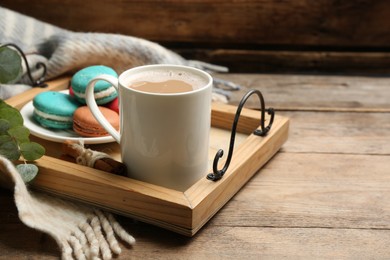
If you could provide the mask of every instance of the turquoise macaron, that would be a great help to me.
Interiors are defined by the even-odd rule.
[[[111,68],[106,66],[100,65],[93,65],[80,70],[74,74],[71,80],[71,87],[74,93],[75,98],[82,104],[86,104],[85,98],[85,94],[88,83],[94,78],[102,74],[107,74],[118,78],[118,74]],[[97,105],[103,105],[108,103],[116,98],[118,94],[115,88],[109,83],[101,80],[96,82],[94,89],[94,94]]]
[[[81,106],[73,97],[64,93],[51,91],[46,91],[48,92],[43,92],[35,96],[33,100],[34,111],[33,112],[33,118],[41,125],[47,128],[62,129],[72,129],[73,123],[73,115],[76,109]]]

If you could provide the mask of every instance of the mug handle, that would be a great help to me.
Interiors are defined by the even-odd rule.
[[[103,128],[114,138],[116,142],[120,143],[120,135],[118,131],[110,124],[102,114],[98,108],[96,101],[94,97],[94,88],[97,81],[102,80],[107,82],[111,84],[115,87],[116,91],[119,92],[118,87],[118,78],[114,77],[114,76],[102,74],[92,79],[88,84],[86,90],[86,101],[87,105],[90,109],[93,115]]]

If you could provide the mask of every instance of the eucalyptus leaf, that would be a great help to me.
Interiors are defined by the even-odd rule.
[[[4,156],[10,160],[16,160],[20,158],[20,152],[17,144],[14,139],[7,135],[1,135],[0,138],[0,154]]]
[[[2,46],[1,48],[0,46],[0,83],[5,84],[11,84],[15,82],[21,77],[22,73],[21,58],[17,51],[14,50],[10,48]]]
[[[36,160],[42,157],[45,153],[45,148],[41,145],[35,142],[28,142],[24,143],[21,143],[19,146],[21,153],[25,160],[32,161]]]
[[[0,99],[0,109],[3,108],[11,108],[13,107],[9,105],[4,101]]]
[[[24,143],[29,142],[29,138],[30,132],[26,127],[19,125],[8,130],[8,134],[12,137],[17,140],[18,143]]]
[[[14,108],[10,107],[0,108],[0,119],[2,119],[7,120],[10,124],[11,129],[13,126],[23,125],[23,118],[18,110]]]
[[[24,182],[27,183],[31,182],[37,175],[39,170],[37,166],[33,164],[20,164],[16,166],[16,168],[21,176]]]
[[[7,132],[10,128],[10,124],[8,120],[2,119],[0,117],[0,135],[6,134]]]
[[[0,144],[10,141],[12,141],[12,138],[7,134],[3,134],[1,135],[0,136]]]
[[[23,126],[23,118],[18,110],[7,104],[4,101],[0,100],[0,154],[6,157],[11,160],[18,160],[22,154],[24,160],[33,161],[38,159],[42,157],[45,153],[45,148],[39,144],[34,142],[30,142],[29,138],[30,132],[27,128]]]

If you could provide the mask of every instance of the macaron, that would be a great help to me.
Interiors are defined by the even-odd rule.
[[[96,137],[107,136],[108,132],[104,129],[94,117],[90,110],[87,106],[80,106],[75,112],[73,118],[73,130],[78,134],[82,136],[89,137]],[[108,108],[99,105],[99,109],[110,124],[117,130],[119,129],[119,115],[114,111]]]
[[[73,90],[71,86],[69,88],[69,95],[73,97],[75,96]]]
[[[75,98],[82,104],[86,104],[85,97],[86,88],[89,82],[94,78],[102,74],[112,75],[110,76],[118,77],[117,73],[111,68],[106,66],[100,65],[96,65],[94,66],[90,66],[80,70],[74,74],[71,80],[71,87],[73,91]],[[116,89],[109,83],[101,80],[96,82],[94,89],[94,96],[97,104],[102,105],[108,103],[113,100],[118,96]]]
[[[105,103],[105,107],[109,108],[109,109],[113,110],[119,114],[119,100],[120,99],[116,98],[114,100],[106,104]]]
[[[34,97],[33,102],[34,109],[33,114],[33,118],[41,125],[48,128],[61,129],[72,129],[73,121],[73,115],[75,111],[80,105],[74,98],[64,93],[50,91],[40,93]]]

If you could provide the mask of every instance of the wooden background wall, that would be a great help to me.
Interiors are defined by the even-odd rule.
[[[89,0],[43,0],[39,1],[19,0],[2,0],[0,5],[74,31],[89,31],[118,33],[140,37],[154,41],[178,52],[187,58],[198,59],[228,66],[235,72],[310,72],[351,73],[365,74],[390,72],[390,0],[293,0],[289,1],[275,0],[260,0],[256,1],[242,0],[149,0],[140,1],[120,0],[105,1]]]

